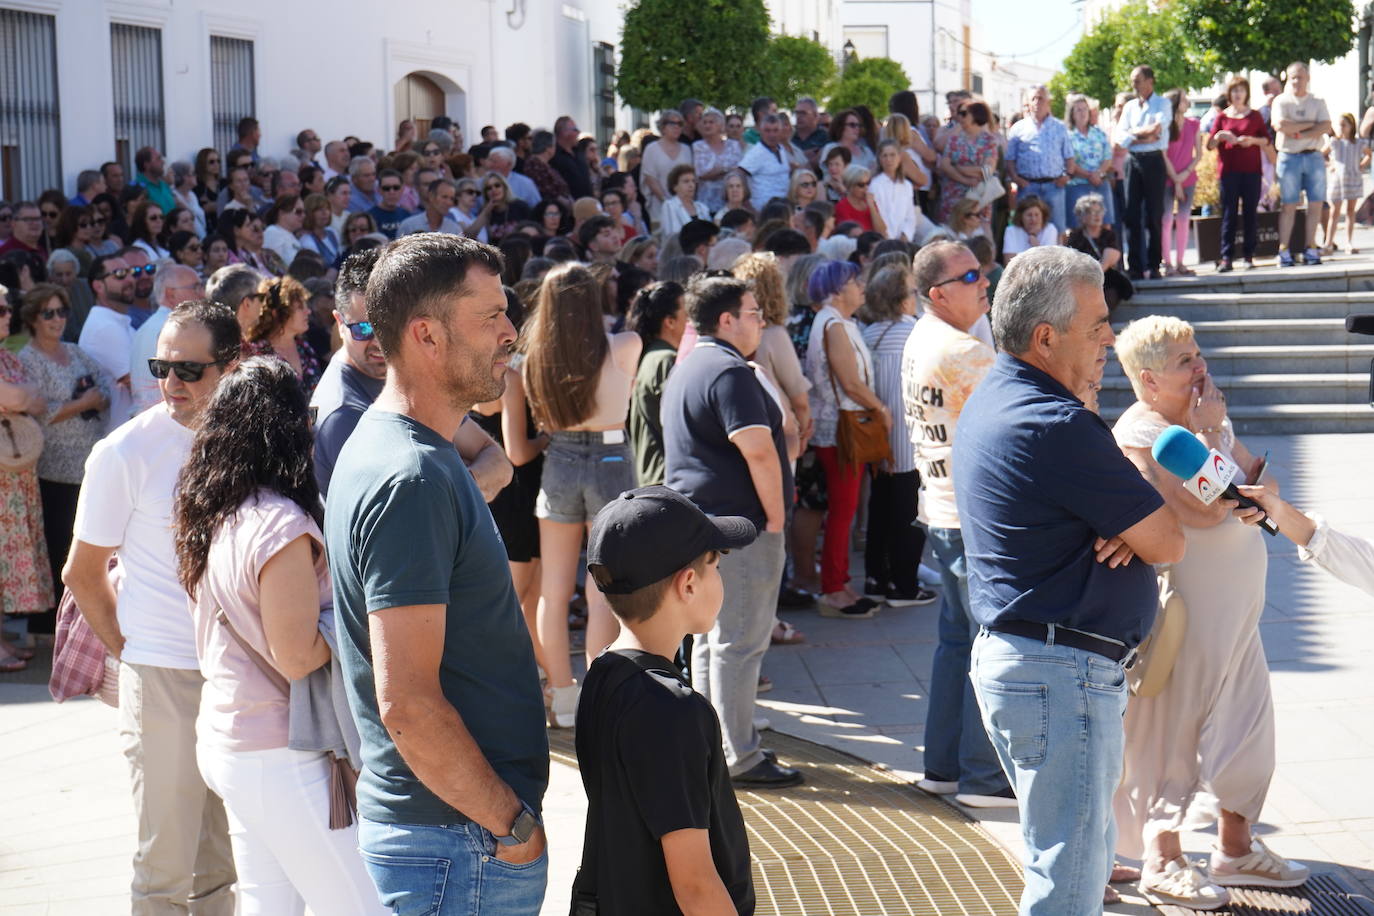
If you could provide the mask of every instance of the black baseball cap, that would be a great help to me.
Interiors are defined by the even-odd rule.
[[[757,528],[748,518],[733,516],[709,517],[687,497],[665,486],[648,486],[623,492],[599,511],[590,531],[587,550],[587,567],[602,566],[609,574],[609,583],[600,586],[604,594],[628,594],[671,576],[710,550],[723,551],[747,546],[757,538]]]

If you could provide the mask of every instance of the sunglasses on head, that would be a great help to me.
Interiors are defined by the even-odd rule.
[[[165,379],[173,372],[182,382],[196,382],[201,380],[206,370],[211,367],[223,367],[228,361],[199,362],[189,361],[171,361],[154,358],[150,358],[147,363],[151,375],[158,380]]]
[[[969,270],[962,274],[939,282],[934,284],[932,288],[937,288],[951,283],[960,282],[967,285],[972,285],[977,283],[981,278],[981,273],[979,269],[975,268]]]
[[[360,321],[352,323],[345,323],[345,326],[348,330],[352,339],[358,342],[364,342],[372,340],[375,332],[371,321]]]
[[[59,317],[64,319],[69,317],[71,313],[70,307],[65,306],[61,306],[53,309],[45,309],[38,314],[42,320],[51,320]]]

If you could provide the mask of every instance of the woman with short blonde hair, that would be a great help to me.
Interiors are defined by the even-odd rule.
[[[1114,802],[1120,854],[1143,859],[1140,889],[1151,902],[1203,909],[1223,907],[1230,898],[1224,886],[1292,887],[1306,880],[1307,868],[1272,854],[1251,828],[1261,813],[1275,766],[1275,730],[1268,669],[1258,627],[1265,603],[1266,546],[1260,533],[1231,516],[1232,501],[1221,499],[1205,505],[1153,459],[1152,446],[1170,426],[1182,426],[1240,467],[1237,483],[1254,482],[1261,465],[1234,435],[1223,394],[1216,388],[1188,322],[1162,315],[1135,320],[1117,337],[1116,350],[1137,399],[1113,427],[1117,444],[1164,498],[1184,526],[1188,551],[1166,571],[1185,608],[1185,634],[1164,687],[1153,696],[1132,695],[1126,710],[1123,777]],[[1219,822],[1218,843],[1208,866],[1184,858],[1179,832]]]

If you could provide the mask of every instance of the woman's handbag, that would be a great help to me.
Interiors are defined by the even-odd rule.
[[[828,375],[838,410],[836,437],[840,464],[857,469],[863,465],[891,460],[892,456],[887,427],[883,419],[881,411],[877,409],[848,410],[837,406],[842,403],[836,384],[826,331],[828,324],[821,335],[826,354]]]
[[[26,470],[36,464],[43,449],[43,434],[41,424],[34,418],[24,413],[0,412],[0,470],[15,472]]]
[[[1171,571],[1165,567],[1159,573],[1159,608],[1152,629],[1138,647],[1136,657],[1127,671],[1128,686],[1135,696],[1151,697],[1160,693],[1167,683],[1183,643],[1187,627],[1187,608],[1172,583]]]
[[[964,196],[976,202],[980,211],[1006,194],[1006,189],[996,175],[991,167],[985,165],[982,169],[983,178],[966,192]]]

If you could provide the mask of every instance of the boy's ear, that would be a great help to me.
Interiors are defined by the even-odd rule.
[[[690,565],[680,570],[674,577],[673,590],[676,598],[685,603],[690,601],[699,586],[699,579],[697,571],[694,565]]]

